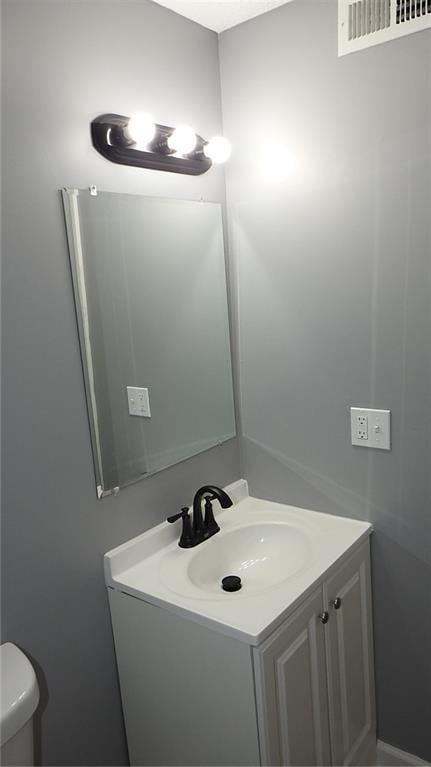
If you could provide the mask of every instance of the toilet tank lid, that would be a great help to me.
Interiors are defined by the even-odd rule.
[[[4,744],[22,728],[32,716],[39,702],[39,690],[33,666],[21,650],[14,644],[8,642],[0,645],[0,744]]]

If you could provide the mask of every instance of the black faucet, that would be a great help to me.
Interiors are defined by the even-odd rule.
[[[169,517],[167,521],[173,523],[182,517],[183,523],[183,527],[181,536],[178,545],[183,548],[188,548],[196,546],[216,534],[220,529],[214,517],[212,505],[212,500],[218,500],[222,508],[227,508],[233,505],[231,499],[225,491],[215,486],[205,485],[196,492],[193,503],[193,525],[189,516],[189,509],[184,506],[180,512]],[[202,502],[205,498],[205,517],[202,516]]]

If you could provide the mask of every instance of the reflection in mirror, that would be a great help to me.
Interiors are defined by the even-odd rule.
[[[165,199],[122,194],[65,189],[63,196],[96,475],[99,497],[234,437],[235,427],[221,208],[219,204]]]

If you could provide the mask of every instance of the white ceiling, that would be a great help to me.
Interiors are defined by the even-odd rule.
[[[258,15],[262,14],[285,3],[290,0],[154,0],[159,4],[164,6],[216,32],[220,32]]]

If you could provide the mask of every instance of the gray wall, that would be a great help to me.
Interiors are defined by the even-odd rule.
[[[336,57],[336,0],[298,0],[221,35],[225,132],[236,146],[229,174],[230,229],[236,263],[234,317],[238,319],[243,426],[243,469],[255,494],[374,521],[374,547],[379,733],[384,740],[431,759],[429,722],[431,609],[430,598],[430,390],[431,286],[430,263],[430,32],[425,32],[342,59]],[[111,109],[126,113],[150,105],[161,122],[190,121],[205,135],[221,130],[216,36],[148,1],[4,0],[4,84],[3,129],[8,151],[4,158],[4,283],[4,371],[3,638],[18,642],[40,668],[43,691],[43,760],[45,764],[125,764],[126,754],[102,568],[102,552],[155,523],[186,501],[199,483],[210,480],[222,484],[239,476],[235,442],[179,465],[100,503],[96,501],[71,285],[58,188],[96,183],[101,189],[194,199],[224,200],[223,171],[216,170],[199,179],[129,169],[107,163],[88,144],[88,122],[97,114]],[[348,445],[349,404],[392,408],[394,445],[391,453],[370,452]],[[276,158],[269,174],[268,138],[292,150],[292,165],[285,175]]]
[[[431,32],[423,32],[343,58],[337,58],[337,0],[297,0],[220,35],[224,130],[236,149],[226,174],[231,247],[239,279],[239,340],[243,441],[243,472],[255,495],[368,520],[374,524],[374,588],[379,738],[430,760],[431,756],[430,704],[431,698],[431,484],[431,217]],[[389,453],[351,447],[349,443],[349,405],[389,408],[393,411],[393,450]],[[285,147],[284,168],[272,146],[278,143]]]
[[[224,201],[224,172],[217,169],[198,179],[112,165],[95,153],[89,142],[89,122],[96,115],[110,110],[128,114],[140,108],[150,108],[161,123],[191,122],[205,136],[221,131],[217,39],[216,35],[148,1],[8,0],[3,3],[4,67],[3,133],[7,147],[4,156],[4,371],[3,622],[3,639],[14,641],[33,658],[39,668],[43,694],[42,759],[46,765],[121,765],[127,760],[107,602],[103,583],[102,556],[106,550],[150,527],[191,499],[194,489],[209,481],[222,485],[240,476],[235,441],[163,472],[121,492],[119,497],[97,502],[96,497],[70,274],[59,190],[64,185],[82,187],[94,183],[104,190],[217,201]]]

